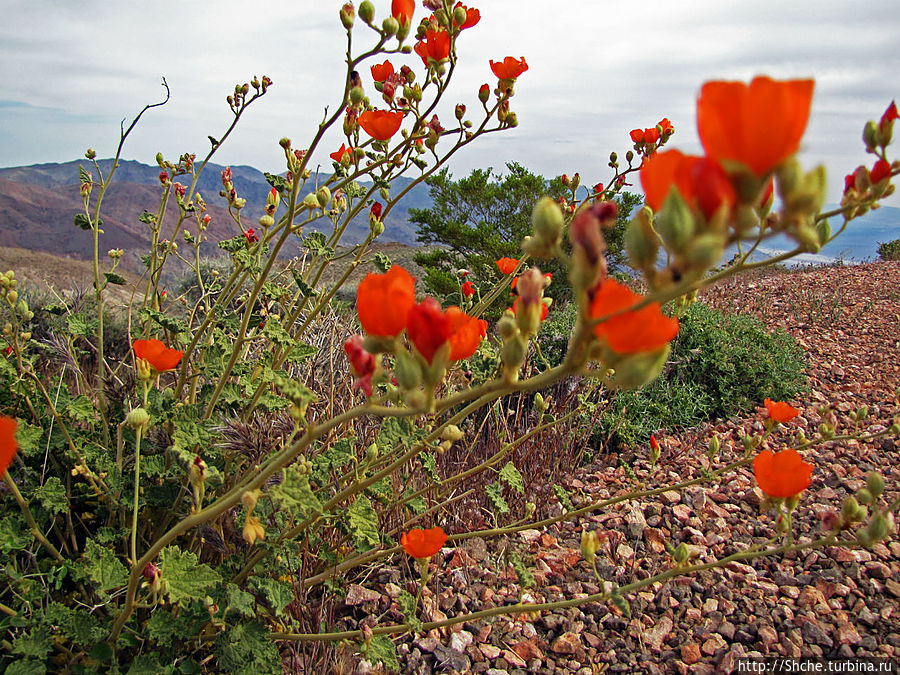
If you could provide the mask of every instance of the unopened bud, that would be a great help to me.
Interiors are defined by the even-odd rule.
[[[265,539],[265,529],[258,519],[248,514],[245,521],[245,525],[243,529],[243,538],[250,546],[254,545],[256,541]]]
[[[597,550],[600,548],[600,544],[599,537],[596,530],[583,530],[581,537],[581,551],[584,558],[589,564],[593,564],[595,560]]]
[[[717,435],[713,435],[709,441],[708,446],[708,455],[711,459],[715,458],[718,454],[720,447],[720,443],[719,439]]]
[[[355,16],[355,9],[352,3],[348,2],[343,5],[339,13],[341,22],[345,29],[349,30],[353,27]]]
[[[881,513],[876,513],[870,521],[867,527],[867,532],[873,544],[876,543],[886,538],[889,532],[889,523],[887,518]]]
[[[396,18],[389,16],[384,19],[382,23],[382,31],[383,35],[388,36],[392,36],[397,34],[400,28],[400,25]]]
[[[259,492],[258,490],[247,490],[241,494],[241,501],[248,512],[252,512],[254,510],[258,500]]]
[[[868,488],[862,488],[857,492],[856,497],[857,501],[863,504],[867,505],[872,504],[874,500],[873,495]]]
[[[483,104],[487,102],[490,94],[490,89],[488,84],[484,84],[479,88],[478,97]]]
[[[96,158],[96,153],[94,149],[90,148],[88,148],[85,153],[85,157],[90,160],[92,160]]]
[[[690,552],[687,546],[683,541],[674,549],[673,556],[673,560],[680,565],[686,563],[689,558]]]
[[[126,416],[125,422],[128,427],[136,431],[139,429],[143,430],[147,428],[151,419],[149,413],[142,407],[132,409]]]
[[[455,425],[446,425],[440,437],[444,440],[448,440],[452,442],[456,442],[464,437],[464,433]]]
[[[875,472],[871,472],[867,474],[866,482],[868,491],[872,494],[873,498],[877,499],[883,493],[884,487],[884,482],[881,476]]]
[[[358,9],[358,15],[364,22],[369,23],[373,20],[375,11],[374,6],[370,0],[363,0]]]
[[[532,213],[532,223],[536,237],[549,246],[554,246],[559,243],[564,227],[564,216],[558,203],[548,195],[537,201]]]
[[[331,200],[331,192],[327,186],[322,186],[317,190],[316,195],[319,207],[325,208]]]
[[[873,152],[878,146],[878,126],[874,121],[870,120],[865,125],[863,133],[863,139],[868,152]]]

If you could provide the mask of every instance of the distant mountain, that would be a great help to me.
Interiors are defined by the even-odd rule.
[[[84,210],[79,190],[78,167],[94,170],[89,161],[79,160],[63,163],[51,163],[0,169],[0,245],[44,251],[88,260],[92,255],[92,235],[73,225],[74,216]],[[122,264],[134,271],[140,271],[139,255],[145,252],[149,241],[148,227],[138,219],[143,209],[155,213],[159,205],[159,167],[122,159],[103,204],[101,215],[104,233],[101,241],[102,253],[113,248],[121,248],[128,252]],[[223,166],[209,163],[201,175],[196,189],[204,196],[212,220],[207,234],[211,242],[227,239],[239,233],[239,229],[229,216],[224,199],[219,196]],[[428,186],[421,184],[412,188],[387,216],[381,241],[415,245],[416,230],[408,222],[409,208],[427,208],[431,203]],[[252,227],[262,212],[270,187],[262,172],[247,166],[232,166],[233,182],[239,195],[248,200],[244,211],[246,227]],[[352,221],[342,241],[349,244],[361,242],[369,232],[368,216],[366,211]],[[398,178],[392,182],[392,193],[397,194],[413,181],[409,178]],[[176,207],[171,203],[162,230],[169,236],[165,223],[176,224]],[[299,240],[287,246],[286,255],[295,255],[299,250]],[[105,176],[109,173],[112,159],[98,161]],[[174,179],[187,184],[187,176]],[[177,241],[181,241],[181,233],[176,233]]]

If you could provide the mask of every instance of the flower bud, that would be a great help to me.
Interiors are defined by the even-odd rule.
[[[125,421],[127,426],[133,430],[137,431],[138,429],[145,430],[149,427],[150,417],[149,413],[142,407],[132,409],[126,416]]]
[[[94,149],[90,148],[88,148],[85,153],[85,156],[88,160],[92,160],[96,158],[96,153]]]
[[[681,542],[673,551],[673,558],[677,564],[682,565],[686,563],[689,558],[690,551],[685,543]]]
[[[544,196],[536,203],[531,218],[535,236],[550,247],[558,245],[565,225],[564,216],[557,202],[549,196]]]
[[[584,558],[589,564],[593,564],[595,560],[597,551],[600,547],[599,537],[596,530],[583,530],[581,536],[581,551]]]
[[[189,473],[189,480],[194,487],[201,485],[205,482],[208,475],[208,470],[207,465],[203,459],[198,455],[196,455],[190,466]]]
[[[419,387],[422,381],[421,365],[408,351],[401,349],[396,355],[394,367],[394,372],[398,385],[403,389],[408,391],[413,390]]]
[[[252,512],[254,510],[258,500],[259,492],[258,490],[246,491],[241,494],[241,501],[248,512]]]
[[[316,195],[317,201],[319,206],[324,209],[328,204],[331,200],[331,192],[327,186],[322,186],[317,190]]]
[[[389,16],[384,19],[382,25],[382,34],[385,36],[393,36],[397,34],[400,28],[400,25],[396,18]]]
[[[714,434],[709,441],[708,446],[708,457],[711,459],[715,458],[718,454],[720,447],[720,442],[718,436]]]
[[[456,442],[464,437],[464,433],[455,425],[447,425],[442,432],[441,437],[443,440],[447,440],[452,442]]]
[[[370,0],[363,0],[359,7],[358,12],[359,17],[366,23],[371,23],[374,17],[375,10],[374,6]]]
[[[488,84],[483,84],[479,89],[478,93],[478,97],[481,102],[485,104],[489,98],[490,94],[490,89]]]
[[[510,381],[515,381],[518,377],[518,371],[525,359],[527,348],[527,343],[523,337],[517,334],[505,341],[501,351],[501,356],[503,364],[504,377]]]
[[[461,5],[457,5],[454,9],[453,14],[453,21],[456,26],[462,26],[466,21],[467,17],[467,13],[465,8]]]
[[[345,29],[350,30],[353,26],[355,18],[355,9],[352,3],[346,2],[342,7],[339,13],[341,22]]]
[[[656,216],[655,221],[656,229],[667,249],[676,252],[683,252],[691,241],[694,233],[694,218],[690,208],[678,191],[672,191],[665,200],[661,210]]]
[[[867,533],[872,543],[876,543],[886,538],[889,532],[889,523],[887,518],[881,513],[876,513],[870,521],[867,527]]]
[[[874,121],[870,120],[865,125],[863,133],[863,140],[866,146],[867,152],[873,152],[878,146],[878,127]]]
[[[867,474],[866,481],[868,490],[876,500],[883,493],[884,487],[884,482],[881,476],[875,472],[870,472]]]
[[[867,488],[862,488],[857,492],[856,497],[857,501],[863,504],[867,505],[872,504],[874,500],[873,495]]]

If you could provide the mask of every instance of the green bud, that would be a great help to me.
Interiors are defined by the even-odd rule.
[[[441,434],[442,440],[447,440],[452,442],[456,442],[464,437],[464,433],[455,425],[446,425]]]
[[[397,352],[394,368],[394,374],[400,387],[408,391],[418,388],[422,381],[422,377],[421,366],[411,353],[403,349]]]
[[[686,563],[689,558],[689,550],[687,546],[683,541],[674,549],[673,556],[673,560],[680,565]]]
[[[820,246],[824,246],[830,240],[832,232],[830,225],[826,219],[819,222],[816,226],[818,238]]]
[[[708,456],[710,459],[715,458],[718,454],[720,447],[720,442],[717,435],[713,435],[708,443]]]
[[[725,241],[723,235],[712,233],[707,233],[694,238],[685,256],[689,265],[697,271],[705,271],[714,265],[721,257],[724,250]]]
[[[453,16],[454,23],[458,26],[460,26],[464,24],[467,18],[467,14],[465,9],[461,6],[454,7]]]
[[[626,618],[631,618],[631,609],[630,604],[627,599],[626,599],[617,593],[612,596],[612,602]]]
[[[873,503],[874,500],[873,495],[867,488],[862,488],[857,492],[856,497],[858,502],[868,505]]]
[[[656,215],[655,222],[656,229],[668,250],[681,253],[685,251],[693,236],[695,227],[693,214],[687,204],[682,197],[676,190],[672,190],[667,197],[660,212]]]
[[[851,522],[856,521],[860,506],[855,497],[851,496],[846,498],[842,504],[841,510],[841,514],[844,520]]]
[[[538,200],[533,210],[531,219],[535,234],[539,238],[552,245],[560,241],[565,223],[562,211],[558,203],[548,195]]]
[[[341,22],[344,28],[348,30],[352,29],[355,17],[355,10],[353,4],[349,2],[344,4],[339,12]]]
[[[617,358],[609,353],[603,361],[610,367],[615,368],[615,376],[608,384],[618,389],[634,389],[642,387],[653,380],[660,374],[666,363],[670,350],[670,345],[666,344],[658,349],[650,352],[642,352]]]
[[[870,152],[874,151],[878,146],[878,126],[874,121],[870,120],[865,125],[863,133],[863,139],[867,150]]]
[[[867,488],[874,498],[876,499],[882,495],[884,488],[884,482],[881,476],[875,472],[868,472],[866,480]]]
[[[803,248],[807,253],[817,253],[821,248],[821,239],[817,229],[805,224],[802,224],[795,228],[791,235]]]
[[[366,23],[371,23],[374,18],[375,11],[374,6],[370,0],[363,0],[359,7],[358,12],[359,17]]]
[[[349,98],[352,105],[358,105],[362,102],[365,97],[364,89],[360,86],[355,86],[350,90],[349,94]]]
[[[145,429],[149,426],[150,419],[150,415],[143,407],[137,407],[139,408],[132,409],[126,416],[125,422],[128,427],[134,430]]]
[[[378,458],[379,454],[379,449],[376,443],[372,443],[367,449],[365,458],[367,462],[373,462]]]
[[[384,19],[382,25],[382,31],[383,35],[388,36],[392,36],[396,35],[400,28],[399,22],[393,17],[391,16]]]
[[[160,168],[165,169],[165,164],[163,154],[160,152],[158,152],[155,158],[157,163]]]
[[[315,193],[310,193],[306,195],[302,202],[302,206],[310,210],[314,210],[320,208],[318,199]]]
[[[16,290],[10,290],[7,295],[7,300],[11,306],[15,305],[18,299],[18,294]]]
[[[867,527],[867,533],[873,543],[883,540],[887,537],[889,530],[889,524],[887,519],[882,513],[876,513],[870,521]]]
[[[327,186],[322,186],[317,190],[316,195],[319,206],[324,209],[328,204],[331,200],[331,192]]]
[[[782,164],[777,171],[778,184],[778,191],[785,201],[789,201],[791,196],[796,192],[803,178],[802,168],[799,162],[794,157],[792,159]]]
[[[625,247],[630,262],[636,269],[645,270],[653,267],[656,263],[658,248],[658,238],[652,227],[652,213],[649,207],[643,207],[630,222],[625,232]]]
[[[599,549],[600,545],[599,537],[596,530],[583,530],[581,536],[581,551],[584,558],[589,564],[593,564],[596,556],[596,551]]]

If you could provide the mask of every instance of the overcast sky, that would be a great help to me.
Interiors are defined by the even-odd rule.
[[[487,60],[525,56],[530,68],[519,80],[512,104],[520,123],[517,129],[489,136],[463,150],[450,165],[457,177],[478,166],[499,168],[513,160],[547,176],[580,171],[585,183],[607,182],[610,150],[622,155],[630,146],[628,131],[669,117],[677,132],[669,146],[699,153],[694,107],[699,86],[708,79],[749,79],[760,73],[779,78],[815,77],[816,87],[811,118],[800,158],[807,168],[823,162],[829,170],[829,200],[839,200],[843,175],[874,158],[864,152],[860,136],[865,120],[878,118],[893,98],[900,99],[900,23],[896,0],[738,0],[651,1],[647,2],[483,0],[480,23],[460,36],[458,75],[440,115],[451,120],[453,103],[464,102],[474,111],[478,86],[495,82]],[[161,96],[160,78],[165,75],[173,94],[168,106],[150,111],[125,148],[124,157],[152,164],[158,150],[174,161],[181,152],[206,153],[208,134],[219,137],[231,118],[224,99],[236,83],[267,73],[276,84],[254,107],[213,161],[279,172],[285,170],[278,138],[289,136],[297,148],[307,145],[323,112],[341,93],[345,42],[338,18],[339,0],[227,0],[173,3],[96,0],[0,0],[0,72],[5,86],[0,96],[0,167],[80,158],[88,146],[104,158],[114,153],[120,121]],[[339,128],[319,154],[323,168],[331,167],[326,153],[340,146]],[[360,23],[353,32],[360,47],[372,45],[374,35]],[[390,12],[390,0],[374,0],[378,20]],[[405,60],[421,72],[421,63],[415,54]],[[366,67],[364,81],[376,101]],[[414,22],[426,14],[419,3]],[[896,194],[887,204],[900,206]]]

